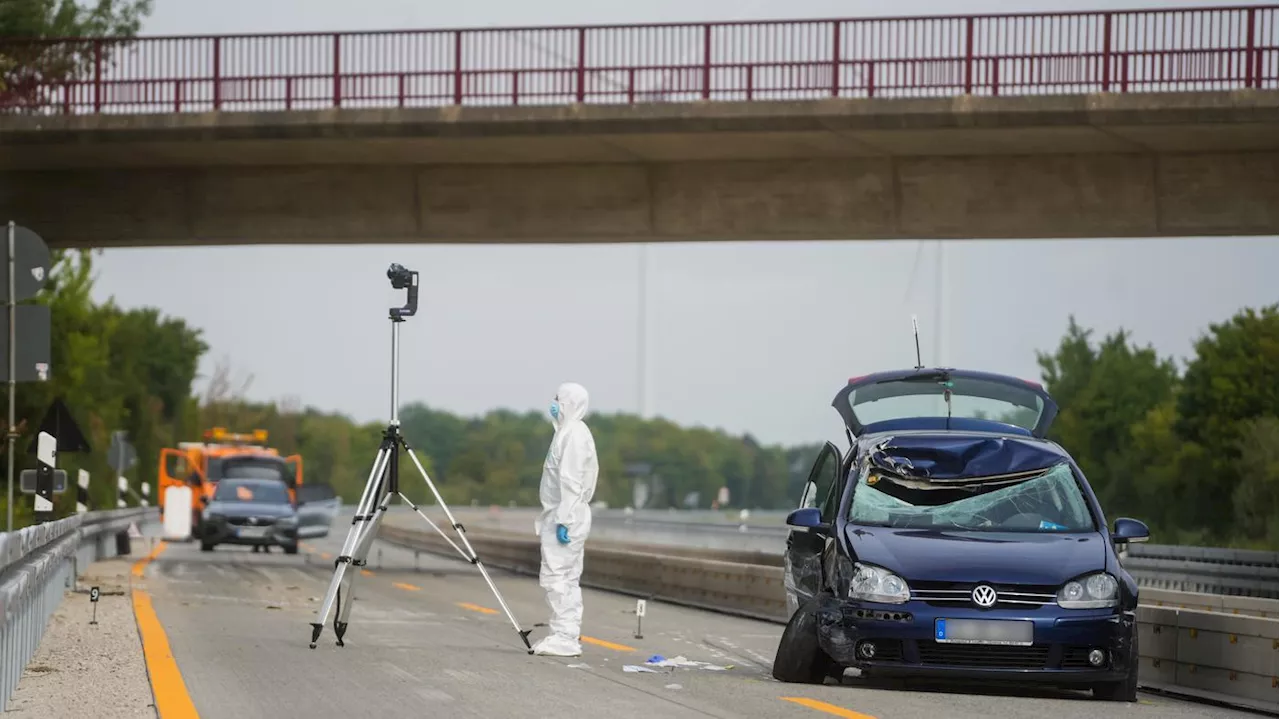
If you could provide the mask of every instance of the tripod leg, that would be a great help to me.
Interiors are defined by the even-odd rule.
[[[348,626],[349,618],[355,597],[355,586],[359,571],[367,565],[368,554],[393,495],[388,491],[383,495],[382,500],[375,511],[375,516],[361,536],[358,545],[352,555],[351,571],[347,576],[346,603],[339,606],[334,625],[334,630],[338,646],[344,646],[343,639]]]
[[[377,501],[382,492],[382,473],[391,450],[385,445],[380,448],[354,516],[352,525],[344,542],[342,551],[335,563],[335,571],[315,621],[312,625],[312,635],[309,647],[314,648],[338,596],[344,575],[349,565],[351,553],[358,544],[363,530],[371,520],[377,506]]]
[[[458,522],[439,493],[412,449],[401,439],[402,444],[438,503],[444,511],[451,525],[458,533],[460,539],[466,550],[463,554],[464,558],[477,567],[509,620],[530,653],[533,652],[528,636],[532,630],[522,630],[519,624],[479,558],[467,539],[463,525]],[[457,545],[452,545],[457,549]]]

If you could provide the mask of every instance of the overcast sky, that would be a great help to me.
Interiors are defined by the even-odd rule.
[[[1124,327],[1165,355],[1188,358],[1197,334],[1241,308],[1277,302],[1277,238],[1191,238],[1175,240],[974,241],[947,243],[943,286],[939,286],[935,242],[714,243],[650,245],[647,252],[648,410],[673,421],[751,433],[764,442],[792,443],[841,437],[831,398],[849,376],[915,364],[910,316],[919,315],[925,363],[937,361],[937,298],[945,301],[945,363],[1038,378],[1035,352],[1054,348],[1071,314],[1100,334]],[[560,381],[579,381],[588,388],[595,411],[636,411],[640,406],[638,359],[639,245],[446,247],[440,245],[125,249],[105,251],[96,258],[98,299],[113,297],[124,307],[154,305],[203,329],[211,349],[201,372],[226,357],[238,374],[253,373],[252,399],[295,397],[305,404],[367,420],[385,420],[389,407],[389,335],[385,309],[399,300],[384,276],[389,262],[422,271],[421,311],[403,330],[402,398],[472,416],[493,408],[544,409]],[[652,0],[642,3],[374,0],[353,3],[334,0],[158,0],[143,34],[178,34],[826,17],[884,14],[869,2],[740,0]],[[889,7],[893,14],[1013,10],[1003,1],[967,0],[964,4],[900,0]],[[1168,2],[1074,3],[1022,0],[1016,9],[1030,11],[1160,6]]]

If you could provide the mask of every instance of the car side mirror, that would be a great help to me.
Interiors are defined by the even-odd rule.
[[[786,524],[790,526],[813,529],[826,534],[830,529],[830,525],[822,521],[821,513],[818,508],[809,507],[794,510],[786,517]]]
[[[1149,529],[1143,522],[1133,519],[1120,517],[1116,519],[1112,536],[1113,542],[1120,543],[1140,543],[1149,541]]]

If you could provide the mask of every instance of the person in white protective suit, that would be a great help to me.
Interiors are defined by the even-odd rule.
[[[598,462],[593,435],[584,420],[588,410],[588,393],[584,387],[575,382],[560,385],[549,410],[555,429],[544,464],[539,493],[542,510],[535,526],[541,547],[540,585],[544,589],[550,610],[550,634],[535,644],[533,650],[536,655],[577,656],[581,655],[580,634],[583,606],[579,581],[583,568],[584,546],[592,524],[590,505],[597,484]]]

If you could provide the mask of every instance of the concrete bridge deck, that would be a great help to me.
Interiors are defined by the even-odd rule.
[[[1277,90],[1238,90],[1217,92],[748,102],[537,107],[463,107],[148,115],[0,116],[0,209],[59,247],[255,243],[511,242],[606,242],[711,240],[1102,237],[1277,234]]]

